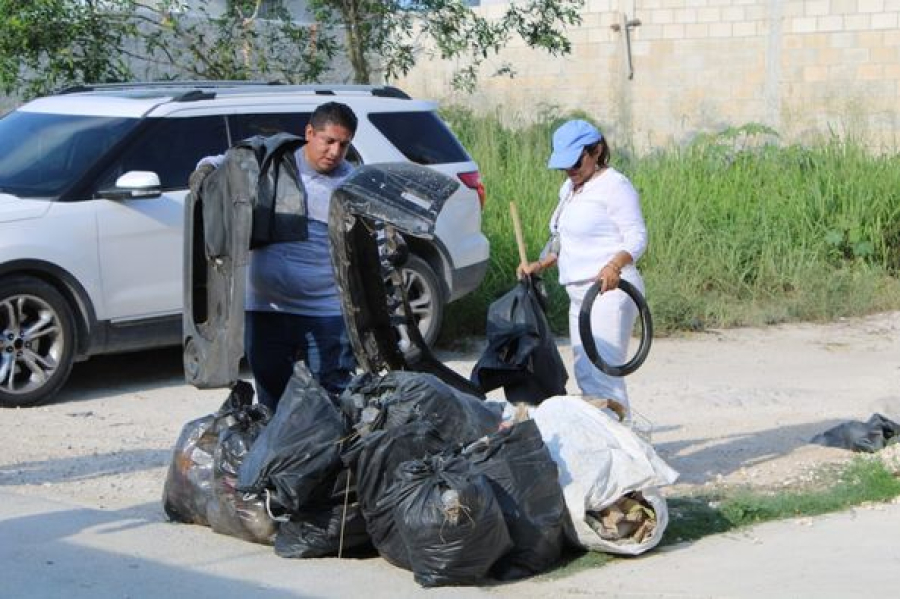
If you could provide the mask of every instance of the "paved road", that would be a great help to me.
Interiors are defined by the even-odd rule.
[[[379,558],[356,560],[323,559],[290,560],[277,557],[271,549],[218,535],[203,527],[171,524],[148,518],[141,506],[113,511],[91,509],[0,491],[0,597],[12,599],[155,599],[162,596],[190,599],[361,598],[372,599],[406,597],[507,597],[521,599],[534,597],[677,598],[835,598],[892,596],[900,569],[900,544],[896,543],[900,522],[900,504],[863,508],[824,517],[771,523],[737,533],[706,538],[693,544],[669,548],[557,580],[542,578],[492,587],[420,589],[409,572],[395,568]]]

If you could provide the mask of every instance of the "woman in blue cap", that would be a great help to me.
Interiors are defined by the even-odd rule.
[[[592,330],[599,355],[608,364],[621,364],[627,361],[628,346],[637,310],[632,300],[618,288],[620,279],[626,279],[644,294],[644,284],[635,264],[647,247],[647,233],[637,192],[627,178],[608,164],[610,155],[609,146],[597,128],[584,120],[570,120],[558,128],[553,135],[548,168],[566,171],[567,177],[559,192],[559,202],[550,220],[550,238],[538,261],[520,265],[519,275],[534,274],[554,265],[558,266],[560,284],[564,286],[570,299],[569,322],[576,380],[583,394],[602,399],[613,399],[623,404],[630,414],[626,385],[623,378],[606,375],[592,364],[584,351],[579,334],[579,314],[585,293],[595,281],[600,281],[602,294],[595,301],[591,315]]]

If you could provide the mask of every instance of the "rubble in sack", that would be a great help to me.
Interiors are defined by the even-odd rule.
[[[220,421],[214,413],[186,423],[183,427],[174,448],[163,490],[163,508],[168,518],[173,521],[208,526],[207,507],[212,499],[212,468],[213,454]]]
[[[367,554],[373,548],[391,564],[413,571],[414,579],[424,586],[463,585],[524,578],[553,568],[569,545],[634,556],[656,546],[667,524],[666,503],[656,487],[673,482],[676,475],[647,445],[617,419],[577,398],[555,397],[530,410],[531,418],[500,426],[501,407],[467,396],[429,374],[397,372],[357,377],[349,392],[337,399],[323,390],[299,362],[276,415],[263,423],[231,411],[227,400],[220,412],[198,420],[186,434],[195,470],[201,474],[192,505],[201,505],[206,522],[216,531],[253,541],[273,543],[279,557],[302,558]],[[246,475],[254,491],[239,482]],[[276,523],[269,514],[281,514]]]
[[[368,555],[373,553],[372,543],[360,505],[354,476],[351,469],[344,467],[329,481],[332,490],[325,498],[304,506],[289,515],[287,520],[280,523],[275,541],[275,553],[286,558],[297,558],[336,557]]]
[[[348,505],[336,504],[329,507],[317,509],[301,510],[291,516],[289,521],[280,523],[274,545],[276,554],[285,558],[310,558],[367,554],[371,553],[371,544],[366,525],[358,504],[354,502]]]
[[[644,543],[651,537],[657,526],[656,512],[638,491],[624,496],[617,501],[598,512],[587,510],[585,514],[585,520],[597,533],[603,540],[638,544]]]
[[[364,374],[355,378],[340,397],[341,406],[358,438],[344,448],[341,459],[356,475],[359,503],[373,544],[383,558],[400,568],[413,569],[408,547],[400,535],[395,516],[392,490],[399,482],[398,468],[406,462],[429,459],[438,455],[449,455],[463,446],[498,429],[502,413],[497,408],[448,384],[433,374],[417,372],[390,371],[384,374]]]
[[[524,277],[508,292],[490,304],[487,315],[486,334],[488,345],[472,369],[470,380],[485,392],[502,387],[507,401],[514,403],[525,403],[536,405],[548,397],[565,394],[568,374],[553,337],[545,312],[546,307],[539,276]]]
[[[377,432],[362,440],[354,468],[357,480],[357,490],[360,506],[372,543],[382,557],[392,564],[405,569],[412,569],[407,547],[401,538],[395,524],[391,490],[397,482],[397,470],[402,463],[425,458],[445,452],[450,444],[440,436],[432,422],[418,420],[391,429]]]
[[[576,396],[561,396],[548,399],[530,412],[550,452],[559,468],[560,482],[580,545],[587,549],[623,555],[638,555],[651,549],[659,543],[668,524],[668,507],[658,488],[674,482],[679,475],[657,455],[652,446],[616,418]],[[604,516],[610,525],[619,518],[615,511],[629,512],[635,505],[621,501],[625,498],[635,498],[638,491],[642,500],[642,508],[632,513],[631,518],[640,519],[644,509],[652,511],[654,523],[635,527],[636,535],[627,535],[609,539],[603,525]],[[625,530],[632,524],[623,516]]]

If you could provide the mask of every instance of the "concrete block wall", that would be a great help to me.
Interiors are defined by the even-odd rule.
[[[900,0],[586,0],[582,13],[583,23],[568,32],[574,47],[571,55],[556,58],[514,42],[486,67],[474,95],[451,90],[450,80],[455,64],[435,59],[421,60],[411,74],[396,83],[414,95],[466,105],[483,112],[499,111],[511,122],[528,121],[548,107],[561,111],[581,109],[605,125],[609,138],[643,152],[670,143],[682,143],[699,134],[750,123],[768,124],[787,141],[806,142],[831,133],[859,138],[877,149],[897,149],[900,133]],[[514,79],[490,76],[506,61],[518,72]],[[478,9],[487,16],[502,14],[503,3],[493,2]],[[639,19],[640,24],[627,28],[631,39],[625,38],[626,22]]]

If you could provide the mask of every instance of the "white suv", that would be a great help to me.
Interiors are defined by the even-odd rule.
[[[436,113],[435,103],[412,99],[396,88],[365,86],[295,86],[258,84],[173,82],[148,84],[116,84],[76,88],[29,102],[0,119],[0,406],[25,406],[48,400],[65,382],[74,362],[92,355],[179,344],[181,340],[183,223],[187,179],[200,157],[220,153],[242,138],[284,131],[301,135],[312,110],[323,101],[339,101],[352,106],[360,121],[348,159],[360,163],[411,161],[459,179],[463,183],[438,214],[433,242],[409,238],[410,258],[404,272],[410,302],[426,342],[435,341],[445,305],[478,287],[486,271],[490,247],[480,228],[484,193],[477,166]]]

